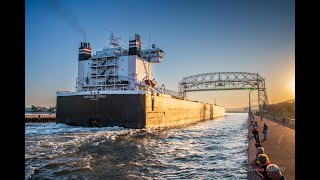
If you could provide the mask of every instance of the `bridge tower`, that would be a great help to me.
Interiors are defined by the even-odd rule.
[[[260,74],[257,73],[258,94],[258,100],[259,108],[259,112],[264,113],[266,111],[269,104],[267,94],[266,92],[265,79],[258,75]]]

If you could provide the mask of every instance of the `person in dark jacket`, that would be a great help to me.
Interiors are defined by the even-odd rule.
[[[252,133],[254,136],[256,143],[260,144],[259,133],[258,128],[254,127],[253,131],[252,132]]]
[[[263,130],[263,132],[262,132],[264,135],[264,139],[262,140],[267,140],[268,126],[267,127],[266,123],[264,123]]]

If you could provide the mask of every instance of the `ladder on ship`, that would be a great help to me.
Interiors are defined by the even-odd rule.
[[[111,74],[105,82],[107,85],[107,83],[110,79],[112,77]]]
[[[104,75],[105,72],[107,68],[106,67],[100,75]]]

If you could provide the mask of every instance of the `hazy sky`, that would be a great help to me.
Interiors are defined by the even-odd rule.
[[[167,89],[178,91],[178,83],[184,77],[203,73],[224,72],[247,72],[258,73],[265,78],[269,103],[279,102],[294,98],[295,60],[295,0],[151,0],[147,1],[139,0],[85,0],[25,0],[25,105],[54,106],[56,102],[56,92],[63,90],[75,91],[77,73],[78,49],[81,41],[90,41],[93,52],[103,49],[109,42],[109,36],[112,31],[116,37],[121,37],[120,43],[128,48],[128,39],[136,33],[141,34],[142,48],[154,43],[165,51],[165,56],[162,63],[153,65],[153,76],[159,84],[165,84]],[[211,91],[187,93],[187,98],[212,103],[216,100],[217,104],[229,107],[243,107],[248,105],[248,90]],[[253,91],[251,95],[252,100],[257,100],[257,92]],[[253,106],[258,101],[252,101]]]

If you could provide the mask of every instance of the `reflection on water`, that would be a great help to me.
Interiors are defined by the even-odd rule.
[[[26,133],[25,143],[26,147],[25,156],[25,179],[49,178],[70,179],[188,179],[246,179],[247,161],[247,114],[232,113],[228,114],[224,117],[206,121],[190,126],[181,128],[164,130],[134,129],[115,127],[94,128],[72,127],[63,124],[47,123],[34,123],[26,124]]]

